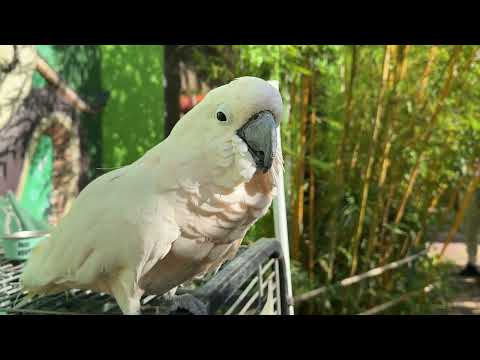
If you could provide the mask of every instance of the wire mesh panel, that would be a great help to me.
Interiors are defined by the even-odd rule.
[[[18,283],[22,266],[22,264],[7,261],[3,256],[3,252],[0,256],[0,308],[10,307],[14,304],[14,300],[21,295],[21,291],[19,283]]]
[[[238,291],[240,294],[228,308],[224,315],[238,314],[239,315],[256,314],[275,315],[281,313],[281,303],[278,283],[279,278],[278,265],[278,259],[272,259],[259,268],[258,272],[252,276],[250,281],[244,284]]]
[[[226,264],[213,276],[195,282],[190,289],[179,287],[178,296],[171,298],[162,296],[150,295],[142,297],[142,314],[163,315],[195,314],[240,315],[266,314],[277,315],[286,314],[285,272],[280,245],[275,239],[262,239],[247,248],[242,248],[234,259]],[[121,314],[119,307],[110,295],[75,289],[61,294],[41,297],[21,306],[17,306],[26,295],[20,288],[19,279],[24,263],[7,261],[0,251],[0,313],[9,314],[78,315],[113,314]]]

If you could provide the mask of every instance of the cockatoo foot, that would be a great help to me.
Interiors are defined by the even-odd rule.
[[[170,290],[162,295],[163,299],[169,302],[173,302],[176,296],[176,294],[178,287],[175,287]]]

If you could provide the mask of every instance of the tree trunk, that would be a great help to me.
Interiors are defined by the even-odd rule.
[[[165,77],[166,79],[165,96],[166,114],[165,119],[164,130],[165,138],[168,137],[173,128],[179,119],[180,115],[180,107],[179,102],[181,86],[179,62],[180,62],[177,50],[177,45],[165,45]]]

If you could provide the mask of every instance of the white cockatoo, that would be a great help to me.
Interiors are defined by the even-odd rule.
[[[54,294],[71,288],[86,289],[112,294],[124,314],[140,314],[140,299],[145,294],[165,294],[181,284],[195,277],[217,269],[222,263],[234,256],[249,228],[267,212],[274,196],[276,179],[282,168],[282,158],[277,143],[277,129],[282,116],[283,106],[280,92],[267,82],[256,77],[242,77],[209,92],[203,101],[181,118],[168,137],[132,164],[110,172],[96,179],[81,192],[70,210],[50,236],[34,248],[22,274],[21,283],[30,296]]]

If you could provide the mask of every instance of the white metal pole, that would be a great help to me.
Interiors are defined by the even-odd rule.
[[[293,295],[291,279],[291,274],[289,250],[288,231],[287,224],[286,207],[284,183],[284,179],[283,172],[280,172],[277,187],[277,195],[273,202],[275,234],[276,238],[280,241],[283,253],[286,270],[288,311],[289,315],[294,315],[293,299]],[[281,142],[281,136],[280,127],[277,127],[277,136],[278,146],[282,151]],[[270,84],[279,90],[279,81],[269,81]]]

